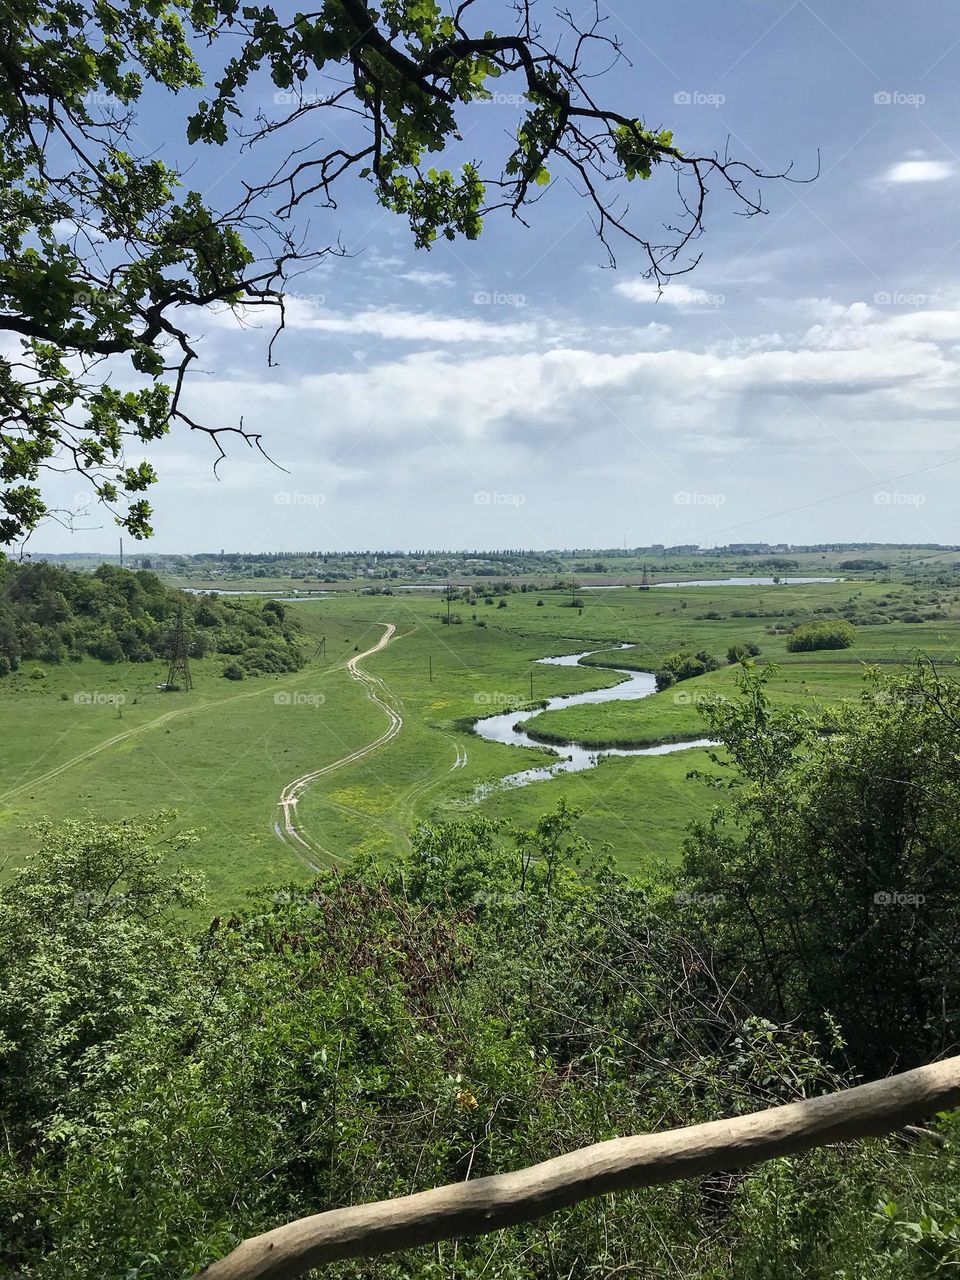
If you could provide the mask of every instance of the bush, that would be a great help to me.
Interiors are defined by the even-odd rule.
[[[719,661],[713,656],[705,651],[694,653],[687,651],[679,651],[667,656],[655,676],[658,692],[670,687],[675,683],[698,676],[717,669],[720,665]]]
[[[850,647],[856,637],[856,628],[849,621],[840,620],[804,623],[793,629],[787,640],[786,646],[789,652],[803,652],[821,650],[832,650]]]
[[[749,972],[756,1011],[783,1026],[795,1021],[820,1033],[842,1059],[870,1077],[914,1066],[939,1056],[960,1034],[960,902],[956,893],[960,864],[956,814],[960,808],[960,779],[955,764],[960,746],[960,687],[939,679],[919,662],[915,672],[877,680],[858,702],[838,703],[824,719],[772,707],[765,690],[767,672],[740,674],[741,700],[704,705],[708,736],[721,742],[735,766],[727,807],[696,823],[685,843],[684,888],[710,904],[703,932],[728,975]]]
[[[761,648],[759,644],[755,642],[737,643],[730,646],[727,651],[727,662],[731,664],[735,663],[746,657],[753,657],[758,656],[761,652]]]
[[[243,680],[246,674],[243,668],[237,662],[231,662],[225,666],[222,673],[225,678],[236,681]]]

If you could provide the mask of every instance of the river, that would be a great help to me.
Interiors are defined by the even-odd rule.
[[[573,706],[645,698],[656,692],[654,673],[618,668],[612,668],[627,678],[617,685],[548,699],[544,707],[528,711],[512,711],[482,718],[474,724],[474,732],[489,741],[550,751],[561,758],[556,764],[531,768],[507,776],[496,783],[483,785],[477,789],[478,798],[494,789],[523,786],[568,772],[578,772],[595,767],[603,756],[653,756],[717,744],[709,739],[667,743],[645,748],[588,748],[572,743],[561,745],[537,742],[522,727],[544,711]],[[631,649],[633,644],[620,644],[574,654],[538,659],[540,665],[575,666],[595,652],[609,652],[610,648]]]

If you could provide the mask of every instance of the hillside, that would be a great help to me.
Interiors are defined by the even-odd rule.
[[[16,671],[26,662],[56,665],[92,657],[107,663],[146,663],[168,656],[172,629],[178,613],[182,608],[191,658],[225,655],[224,673],[230,677],[296,671],[302,667],[301,628],[278,601],[260,603],[221,599],[214,595],[197,596],[169,588],[151,571],[129,571],[105,564],[89,574],[45,562],[21,564],[0,560],[0,678]]]

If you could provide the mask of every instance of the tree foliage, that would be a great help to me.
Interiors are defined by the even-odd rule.
[[[24,659],[53,664],[78,660],[87,655],[109,662],[146,662],[169,657],[172,631],[179,610],[183,611],[191,657],[203,657],[217,653],[234,656],[244,673],[297,671],[304,663],[300,623],[282,612],[282,605],[223,599],[213,595],[195,596],[167,587],[150,571],[129,571],[105,564],[90,574],[65,569],[44,561],[22,564],[0,560],[0,677],[18,669]]]
[[[764,689],[769,672],[743,672],[741,700],[700,703],[712,736],[724,744],[730,800],[696,825],[686,844],[683,884],[692,902],[702,904],[702,916],[725,973],[746,975],[754,1009],[780,1023],[791,1020],[843,1041],[845,1058],[869,1076],[916,1065],[955,1049],[960,1033],[960,984],[956,959],[960,946],[960,841],[957,824],[960,796],[956,763],[960,749],[960,687],[923,663],[910,673],[887,677],[874,676],[858,702],[839,705],[823,718],[771,706]]]

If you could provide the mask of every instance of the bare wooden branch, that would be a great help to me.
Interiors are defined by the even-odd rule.
[[[448,1239],[486,1233],[530,1221],[561,1208],[600,1195],[650,1186],[735,1168],[837,1142],[873,1137],[897,1130],[960,1102],[960,1056],[841,1092],[742,1116],[662,1133],[621,1138],[596,1144],[518,1171],[446,1186],[396,1199],[334,1210],[304,1218],[247,1240],[226,1257],[203,1269],[202,1280],[290,1280],[313,1268],[344,1258],[379,1255]]]

